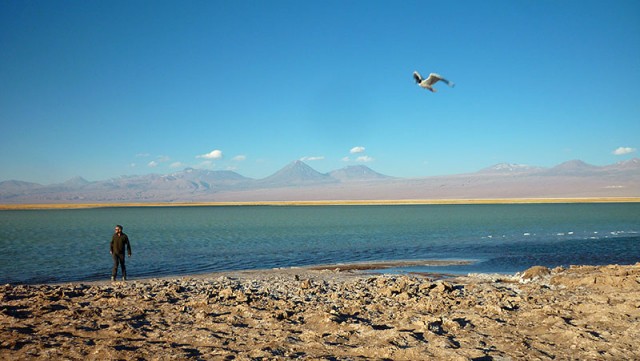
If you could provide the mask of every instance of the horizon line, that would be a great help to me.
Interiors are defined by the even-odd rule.
[[[68,209],[115,208],[153,207],[194,207],[249,206],[351,206],[392,205],[471,205],[512,204],[574,204],[617,203],[640,203],[640,197],[560,197],[558,198],[479,198],[457,199],[420,199],[374,200],[329,200],[307,201],[250,201],[200,202],[148,202],[100,203],[96,202],[88,203],[30,203],[0,204],[0,211],[13,210],[43,210]]]

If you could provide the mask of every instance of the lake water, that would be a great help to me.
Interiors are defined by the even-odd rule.
[[[108,251],[114,224],[122,224],[131,241],[134,256],[126,259],[130,279],[245,269],[263,269],[324,264],[400,260],[472,260],[472,265],[441,267],[416,267],[390,270],[394,272],[418,271],[459,273],[478,272],[514,273],[535,265],[556,266],[576,264],[632,264],[640,261],[640,203],[618,204],[424,205],[326,206],[244,206],[100,208],[92,209],[0,211],[0,283],[35,283],[81,281],[109,279],[112,261]]]

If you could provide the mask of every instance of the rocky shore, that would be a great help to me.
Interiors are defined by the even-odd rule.
[[[640,360],[640,268],[639,264],[626,266],[581,266],[553,269],[535,267],[515,276],[479,275],[434,280],[430,275],[374,275],[352,270],[293,269],[228,273],[180,278],[56,285],[0,285],[0,360],[48,359],[83,360],[272,360],[277,359],[329,360]]]

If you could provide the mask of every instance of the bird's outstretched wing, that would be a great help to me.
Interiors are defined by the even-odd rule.
[[[415,78],[416,83],[419,83],[423,81],[421,80],[423,80],[421,75],[416,71],[414,71],[413,74],[414,80]]]
[[[427,78],[425,82],[426,82],[426,84],[430,85],[430,86],[443,79],[444,78],[435,73],[431,73]]]
[[[432,72],[426,80],[427,85],[432,85],[439,81],[441,81],[451,87],[454,87],[454,83],[446,79],[440,75]]]

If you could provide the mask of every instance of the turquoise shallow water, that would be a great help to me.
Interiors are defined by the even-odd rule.
[[[114,225],[122,224],[132,243],[134,257],[126,259],[130,278],[153,277],[245,269],[257,269],[339,263],[396,260],[439,259],[474,260],[472,265],[449,267],[418,267],[390,270],[394,272],[416,271],[461,273],[474,272],[514,273],[535,265],[554,266],[576,264],[630,264],[640,261],[640,203],[623,204],[448,205],[302,206],[156,207],[106,208],[72,210],[0,211],[0,283],[31,283],[99,280],[109,278],[111,263],[109,244]]]

